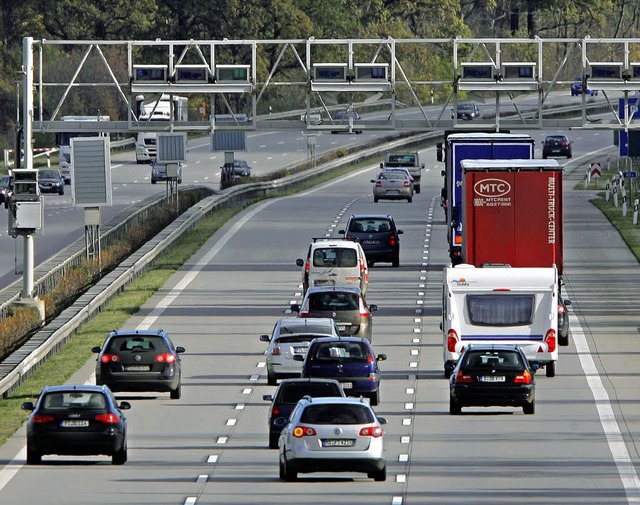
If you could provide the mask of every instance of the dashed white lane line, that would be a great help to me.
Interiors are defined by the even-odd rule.
[[[197,501],[197,497],[187,497],[183,503],[185,504],[183,505],[195,505]]]
[[[213,464],[217,463],[219,455],[210,455],[207,460],[207,463]]]

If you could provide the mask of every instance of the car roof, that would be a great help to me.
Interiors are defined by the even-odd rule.
[[[295,378],[287,378],[280,381],[279,388],[280,386],[293,383],[297,384],[304,383],[331,383],[340,386],[340,382],[335,379],[329,378],[319,378],[315,377],[311,378],[303,378],[297,377]]]
[[[166,337],[168,336],[163,329],[157,330],[141,330],[133,329],[131,330],[114,330],[109,333],[108,337],[123,336],[155,336]]]
[[[519,350],[519,346],[516,344],[471,344],[466,347],[468,351],[474,350],[472,351],[496,350],[501,350],[508,351]]]
[[[65,385],[44,386],[42,393],[61,392],[79,391],[83,392],[98,392],[107,393],[107,386],[101,385],[92,385],[88,384],[74,385],[65,384]]]
[[[331,292],[352,292],[357,294],[361,294],[362,292],[360,288],[356,286],[312,286],[307,289],[307,295],[316,293]]]
[[[318,240],[311,243],[312,247],[345,247],[358,248],[358,243],[350,239],[336,238],[329,238],[326,240]]]
[[[393,217],[389,214],[352,214],[349,219],[388,219],[386,218],[393,220]]]
[[[296,328],[304,327],[305,328],[311,325],[321,325],[325,324],[329,326],[333,327],[334,323],[333,319],[329,318],[299,318],[292,317],[288,318],[282,318],[278,320],[279,327]]]
[[[310,399],[304,398],[300,400],[310,405],[317,404],[333,404],[331,403],[349,404],[364,405],[369,408],[371,408],[370,404],[361,397],[345,397],[311,397]]]
[[[365,343],[370,344],[369,340],[365,338],[361,337],[347,336],[342,336],[332,337],[326,336],[328,337],[319,337],[312,340],[312,343],[338,342],[355,343]]]

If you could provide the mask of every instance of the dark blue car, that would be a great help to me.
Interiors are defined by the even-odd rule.
[[[295,360],[303,360],[302,377],[332,378],[338,380],[347,396],[363,396],[369,398],[371,405],[377,405],[380,400],[380,379],[378,361],[386,360],[387,356],[383,354],[376,356],[370,343],[367,339],[358,337],[324,337],[312,340],[305,358],[301,355],[296,355]]]

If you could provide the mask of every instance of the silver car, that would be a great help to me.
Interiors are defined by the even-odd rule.
[[[308,349],[310,341],[317,337],[326,336],[338,336],[335,320],[328,318],[282,318],[276,322],[271,335],[264,334],[259,337],[260,341],[269,343],[266,353],[267,380],[269,385],[276,385],[278,379],[289,377],[300,377],[302,366],[301,362],[293,360],[295,354],[305,355]]]
[[[285,423],[278,442],[279,452],[279,478],[286,481],[295,481],[299,473],[324,472],[363,472],[376,481],[386,481],[386,461],[383,441],[384,435],[382,427],[387,421],[382,418],[377,418],[368,401],[363,398],[336,398],[321,397],[317,398],[305,397],[298,402],[288,420],[281,418],[281,422]]]
[[[373,192],[374,202],[376,203],[381,199],[405,199],[411,204],[414,190],[412,181],[407,175],[400,171],[383,171],[378,174],[377,178],[371,181],[373,184]]]

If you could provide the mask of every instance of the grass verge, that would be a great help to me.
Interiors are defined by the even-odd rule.
[[[20,405],[26,401],[34,401],[45,385],[64,384],[83,365],[92,357],[91,348],[102,344],[107,334],[114,329],[119,329],[168,280],[170,276],[201,248],[214,233],[243,208],[222,208],[204,219],[190,231],[183,235],[179,241],[148,270],[130,285],[101,312],[74,335],[63,348],[39,367],[31,377],[15,390],[5,399],[0,401],[0,444],[4,444],[20,427],[27,418],[27,413],[21,410]],[[373,161],[347,167],[320,175],[307,183],[291,190],[284,191],[279,197],[297,193],[374,163]]]

